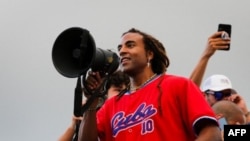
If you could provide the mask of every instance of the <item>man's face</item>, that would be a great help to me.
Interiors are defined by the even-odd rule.
[[[147,65],[147,63],[148,59],[146,54],[145,47],[143,40],[143,36],[137,33],[127,33],[122,37],[121,44],[118,45],[118,50],[120,55],[121,61],[121,67],[124,72],[132,75],[138,73],[142,72]]]
[[[219,91],[215,91],[209,90],[205,92],[204,92],[206,96],[206,99],[211,106],[218,101],[223,100],[229,100],[229,99],[231,95],[231,90],[229,89],[224,89],[226,90]]]
[[[214,96],[213,94],[206,94],[206,96],[205,96],[207,101],[209,104],[211,106],[217,102],[217,101]]]
[[[238,115],[236,116],[235,114],[235,119],[230,120],[228,121],[228,125],[245,125],[246,123],[246,118],[244,114],[240,115]]]

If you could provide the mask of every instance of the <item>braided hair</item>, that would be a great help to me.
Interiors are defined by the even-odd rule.
[[[143,41],[145,45],[145,50],[148,51],[152,51],[154,55],[153,59],[151,61],[151,66],[154,73],[159,74],[164,74],[167,70],[170,64],[170,61],[166,53],[166,52],[165,48],[161,42],[152,36],[146,33],[134,28],[131,28],[131,29],[121,35],[123,36],[128,33],[137,33],[143,36]],[[161,100],[162,92],[161,83],[164,77],[164,75],[162,75],[160,80],[157,86],[158,91],[159,89],[158,102],[158,109],[161,115],[162,112],[161,107]],[[118,100],[128,91],[130,90],[130,85],[127,85],[127,88],[119,93],[118,98]]]

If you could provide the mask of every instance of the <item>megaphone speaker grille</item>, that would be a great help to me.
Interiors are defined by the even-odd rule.
[[[60,34],[57,38],[53,46],[52,55],[52,57],[54,65],[58,72],[67,77],[74,78],[72,77],[77,77],[84,73],[89,69],[92,62],[93,62],[93,58],[95,58],[95,54],[96,50],[95,43],[93,38],[90,34],[88,30],[77,27],[74,27],[67,29]]]

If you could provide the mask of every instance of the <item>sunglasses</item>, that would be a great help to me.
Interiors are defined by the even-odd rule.
[[[231,92],[232,94],[231,90],[217,91],[208,90],[204,92],[206,93],[204,94],[210,94],[214,95],[215,98],[218,102],[218,100],[222,100],[224,97],[228,97],[231,96]]]

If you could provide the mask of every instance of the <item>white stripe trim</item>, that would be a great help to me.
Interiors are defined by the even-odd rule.
[[[210,119],[216,122],[217,122],[217,119],[215,117],[207,116],[202,116],[198,118],[193,122],[192,126],[195,133],[195,127],[194,126],[199,120],[204,119]],[[196,132],[195,134],[197,136],[198,136]]]

